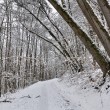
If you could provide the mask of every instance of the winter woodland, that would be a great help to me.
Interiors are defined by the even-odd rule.
[[[110,0],[0,0],[0,97],[8,93],[12,94],[13,93],[20,89],[23,89],[31,85],[40,81],[44,81],[56,78],[58,78],[62,81],[65,80],[69,83],[74,84],[80,79],[82,83],[78,85],[83,86],[87,83],[86,81],[95,83],[92,85],[97,89],[104,86],[109,79],[110,73]],[[63,110],[75,110],[73,109],[60,109]],[[41,109],[40,108],[37,110],[44,110],[43,108]],[[86,87],[89,88],[90,84]],[[54,110],[60,110],[59,108]],[[87,110],[85,109],[79,109],[82,110]],[[25,110],[24,108],[20,110]],[[50,108],[46,110],[51,110]],[[109,110],[110,108],[105,109]]]

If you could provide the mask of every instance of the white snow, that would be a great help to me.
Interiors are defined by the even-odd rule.
[[[31,86],[17,92],[16,93],[7,95],[7,99],[4,97],[0,98],[0,110],[110,110],[110,93],[104,92],[101,93],[95,90],[90,89],[81,89],[81,87],[77,85],[69,86],[68,86],[67,82],[61,81],[59,80],[61,79],[52,79],[54,80],[50,80],[36,83],[36,84],[31,85]],[[10,102],[1,102],[6,99],[8,101],[12,101]]]

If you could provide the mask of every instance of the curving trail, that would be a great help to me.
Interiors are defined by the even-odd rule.
[[[57,85],[57,79],[54,79],[52,80],[40,82],[37,83],[32,85],[33,86],[28,87],[23,90],[20,90],[19,92],[12,94],[11,94],[7,96],[7,100],[10,100],[11,102],[12,103],[5,102],[7,103],[1,102],[0,105],[0,110],[75,110],[71,108],[69,108],[70,104],[70,102],[64,98],[63,94],[62,94],[60,89]],[[1,100],[0,98],[1,101],[5,99],[4,96]]]
[[[100,93],[96,91],[91,88],[87,89],[81,89],[80,84],[78,87],[78,84],[71,86],[68,85],[68,82],[59,81],[59,79],[54,79],[46,81],[36,83],[28,87],[13,94],[7,94],[7,96],[0,98],[0,110],[110,110],[110,106],[109,102],[110,98],[110,92],[108,93],[104,92],[100,94]],[[5,99],[9,102],[1,102],[5,100]]]

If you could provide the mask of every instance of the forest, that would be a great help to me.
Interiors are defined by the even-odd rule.
[[[94,90],[98,90],[105,93],[105,91],[101,90],[102,88],[108,90],[110,86],[110,24],[110,0],[0,0],[0,99],[1,97],[0,104],[8,99],[2,100],[2,98],[4,95],[16,93],[18,90],[27,88],[34,84],[41,82],[45,82],[48,86],[48,80],[57,79],[64,83],[66,81],[71,85],[80,85],[84,89],[88,88],[90,92],[91,83]],[[87,109],[71,109],[66,108],[61,110],[85,110]],[[104,108],[103,110],[110,110],[110,105],[108,108]],[[37,110],[44,110],[45,108],[40,108]],[[14,109],[17,110],[26,110],[22,108],[23,109]],[[60,110],[60,108],[55,108],[55,110]],[[45,110],[51,110],[55,107]],[[31,98],[28,94],[26,97]],[[101,110],[103,109],[94,109],[95,110]],[[49,85],[46,89],[51,87]],[[85,84],[88,84],[85,88]],[[101,105],[104,103],[101,101]],[[1,110],[7,110],[6,108]],[[93,110],[93,107],[92,109],[88,108],[88,109]],[[9,110],[14,110],[13,108]],[[108,97],[109,99],[110,93]],[[34,108],[31,110],[35,110]],[[40,95],[37,96],[40,97]]]

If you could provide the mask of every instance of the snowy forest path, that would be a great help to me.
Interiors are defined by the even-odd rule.
[[[65,99],[65,96],[64,98],[63,93],[59,87],[57,83],[57,80],[55,79],[53,80],[46,81],[40,82],[39,82],[28,87],[13,94],[7,95],[7,97],[4,97],[0,99],[0,101],[4,100],[5,99],[10,101],[11,103],[6,102],[6,103],[4,102],[0,103],[0,110],[73,110],[75,109],[70,109],[70,101]]]
[[[100,95],[100,93],[93,90],[93,88],[90,89],[92,90],[86,89],[82,89],[79,84],[79,86],[75,84],[71,86],[70,86],[69,82],[63,81],[60,80],[62,79],[51,79],[53,80],[44,81],[40,81],[26,88],[20,90],[15,93],[11,94],[7,94],[1,98],[0,99],[0,110],[110,110],[110,106],[109,101],[110,97],[110,93],[106,94],[106,92],[105,92]],[[106,103],[105,101],[106,99]]]
[[[51,80],[46,82],[41,86],[41,95],[40,93],[41,98],[40,98],[38,106],[40,107],[38,107],[39,109],[37,110],[68,110],[66,109],[69,104],[69,101],[65,100],[62,94],[61,93],[60,88],[58,88],[55,82],[56,81]]]

